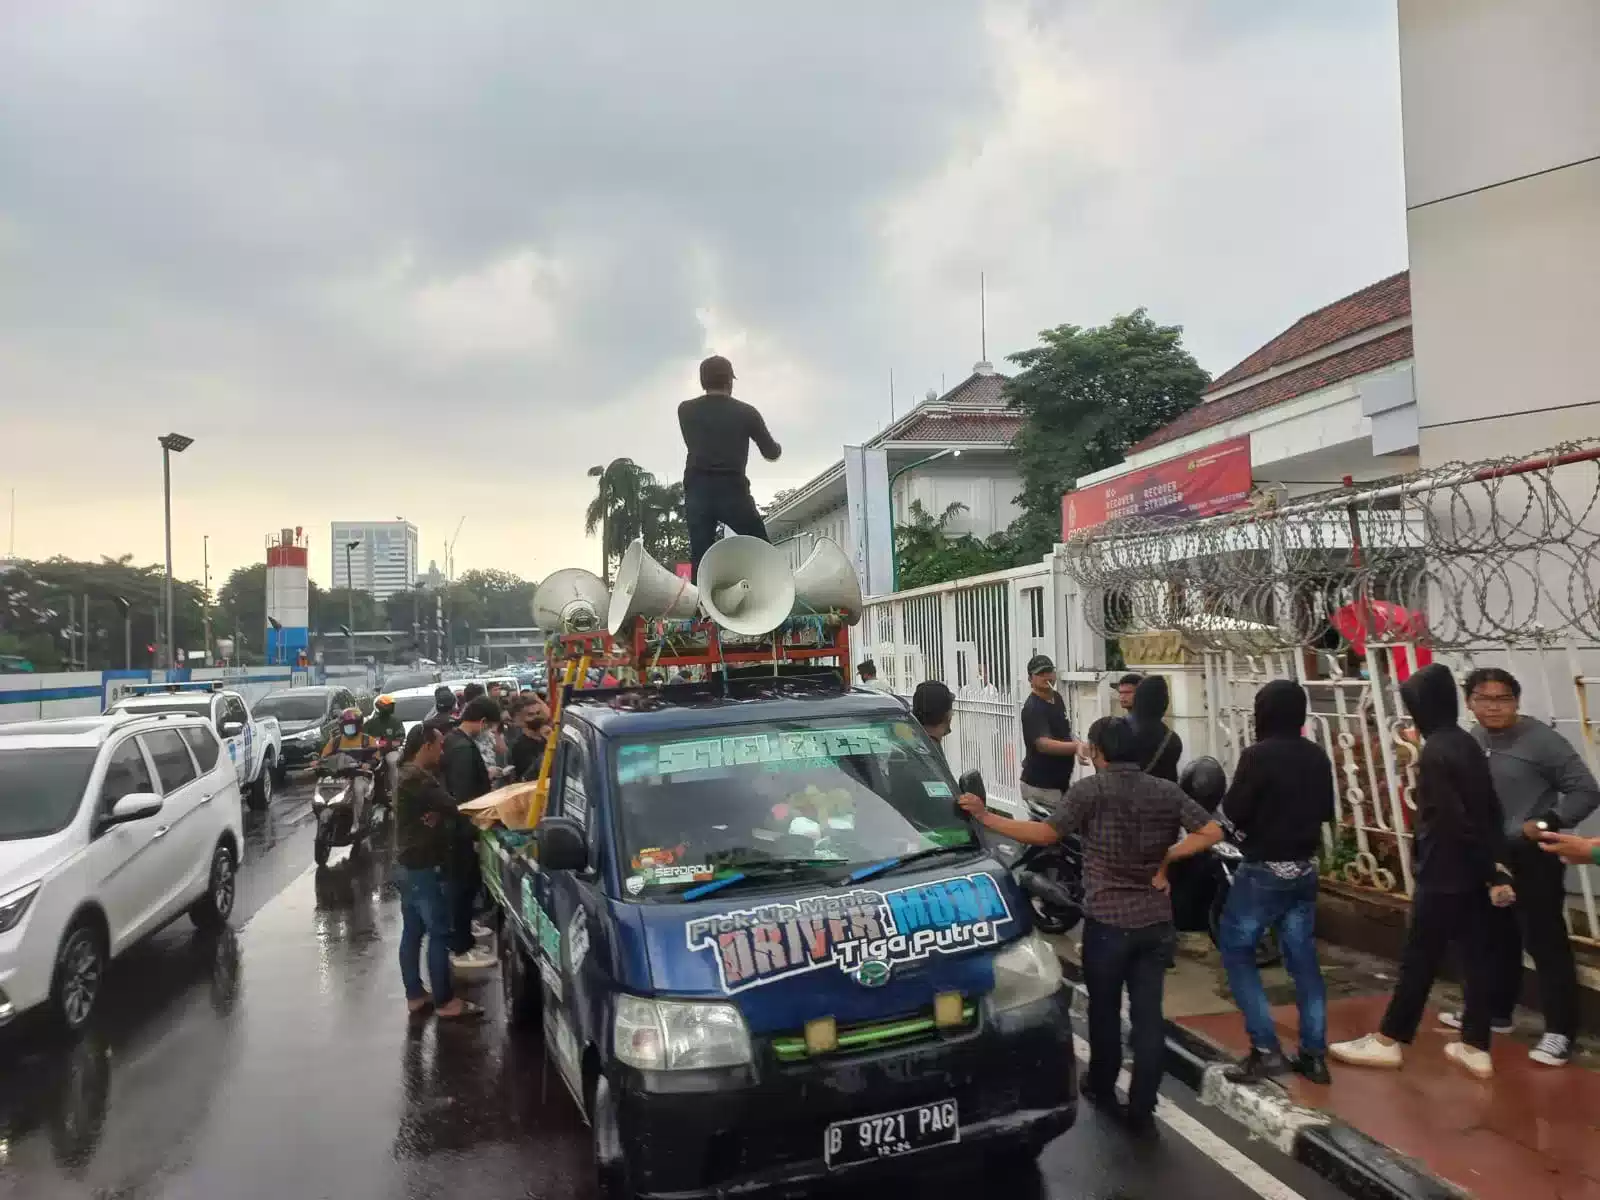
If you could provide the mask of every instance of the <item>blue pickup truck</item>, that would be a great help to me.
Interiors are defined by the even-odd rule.
[[[807,1186],[829,1180],[937,1169],[957,1156],[983,1156],[992,1167],[1028,1163],[1076,1118],[1075,1061],[1067,991],[1053,950],[1031,927],[1030,906],[955,805],[955,784],[941,755],[894,696],[770,678],[750,685],[665,687],[643,696],[575,691],[562,716],[549,800],[536,831],[484,830],[480,846],[485,880],[497,903],[507,1019],[541,1027],[553,1062],[591,1125],[598,1182],[604,1195],[692,1197]]]

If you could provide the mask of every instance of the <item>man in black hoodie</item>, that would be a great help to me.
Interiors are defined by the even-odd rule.
[[[1400,686],[1402,699],[1424,741],[1416,766],[1416,865],[1411,917],[1397,983],[1378,1032],[1330,1047],[1333,1058],[1355,1065],[1399,1068],[1403,1059],[1402,1043],[1410,1044],[1420,1023],[1428,995],[1449,944],[1484,937],[1492,922],[1492,907],[1505,907],[1515,901],[1508,871],[1495,860],[1501,844],[1502,812],[1482,749],[1459,724],[1456,685],[1448,668],[1436,663],[1422,669]],[[1495,960],[1491,954],[1465,953],[1465,1006],[1461,1018],[1461,1040],[1447,1045],[1446,1054],[1476,1078],[1489,1079],[1494,1072],[1489,1053]]]
[[[1325,751],[1302,735],[1308,711],[1306,691],[1293,680],[1277,679],[1260,688],[1254,701],[1256,741],[1242,752],[1230,787],[1215,819],[1168,852],[1168,864],[1199,853],[1229,834],[1239,843],[1245,860],[1237,871],[1220,924],[1218,941],[1234,999],[1243,1014],[1252,1049],[1245,1063],[1227,1073],[1234,1082],[1254,1083],[1295,1070],[1316,1084],[1330,1082],[1326,1066],[1327,1038],[1326,992],[1316,953],[1314,930],[1318,891],[1317,857],[1323,825],[1334,818],[1333,767]],[[1283,1055],[1256,959],[1257,944],[1268,929],[1278,928],[1286,967],[1293,981],[1299,1013],[1299,1052],[1292,1064]]]
[[[1134,735],[1133,758],[1146,773],[1176,783],[1178,765],[1183,749],[1182,738],[1164,723],[1170,700],[1169,687],[1164,677],[1152,675],[1141,680],[1134,690],[1131,710],[1127,719]]]

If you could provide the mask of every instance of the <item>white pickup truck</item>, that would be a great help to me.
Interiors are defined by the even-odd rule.
[[[251,810],[264,810],[270,801],[281,756],[281,734],[278,719],[270,717],[255,718],[243,696],[213,683],[175,683],[138,686],[115,701],[106,711],[138,713],[172,711],[207,717],[235,768],[242,794]]]

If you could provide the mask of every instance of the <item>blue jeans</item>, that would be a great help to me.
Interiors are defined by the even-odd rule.
[[[1133,1059],[1127,1111],[1140,1118],[1153,1113],[1164,1068],[1165,1040],[1163,1016],[1164,977],[1175,948],[1175,927],[1168,922],[1128,930],[1088,918],[1084,923],[1082,950],[1084,975],[1089,997],[1088,1015],[1090,1051],[1088,1088],[1102,1098],[1112,1097],[1122,1060],[1121,1003],[1124,987],[1128,995],[1130,1028],[1129,1043]]]
[[[451,915],[443,873],[437,868],[418,869],[399,867],[397,871],[403,920],[399,951],[400,968],[408,1001],[420,999],[425,993],[420,970],[423,939],[426,934],[428,970],[435,1006],[445,1005],[453,998],[450,957]]]
[[[1221,955],[1235,1003],[1241,1008],[1252,1047],[1261,1051],[1281,1051],[1256,959],[1256,948],[1263,935],[1276,925],[1285,965],[1295,988],[1299,1017],[1299,1052],[1318,1055],[1326,1053],[1327,1033],[1326,993],[1313,939],[1319,879],[1314,871],[1292,879],[1282,879],[1262,864],[1246,863],[1238,867],[1220,924],[1219,937]]]

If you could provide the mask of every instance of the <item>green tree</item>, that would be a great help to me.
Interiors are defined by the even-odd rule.
[[[910,504],[907,523],[895,527],[896,590],[905,590],[1005,569],[1015,564],[1016,551],[1007,534],[998,533],[985,541],[968,534],[951,537],[948,526],[967,507],[959,502],[950,504],[937,518],[926,511],[918,500]]]
[[[682,481],[664,484],[630,459],[623,458],[589,469],[589,476],[597,480],[596,493],[585,513],[585,533],[590,536],[601,534],[603,557],[602,578],[610,585],[613,568],[632,541],[641,539],[648,554],[669,567],[688,558],[688,541]]]
[[[1023,426],[1014,440],[1024,485],[1018,499],[1025,512],[1008,531],[1018,562],[1037,561],[1060,539],[1061,496],[1082,476],[1114,465],[1124,458],[1128,448],[1198,404],[1210,377],[1182,346],[1181,327],[1157,325],[1142,308],[1095,328],[1061,325],[1041,332],[1041,345],[1009,356],[1021,370],[1005,386],[1010,405],[1023,415]]]
[[[93,671],[124,666],[124,623],[118,599],[128,601],[132,667],[146,669],[154,665],[154,656],[148,647],[158,645],[165,632],[162,614],[164,571],[158,566],[135,567],[130,554],[94,562],[81,562],[58,556],[44,561],[23,561],[0,574],[0,635],[5,635],[6,653],[18,653],[30,659],[38,670],[62,670],[76,664]],[[203,645],[203,616],[200,586],[188,581],[174,581],[174,630],[179,649],[195,649]]]

